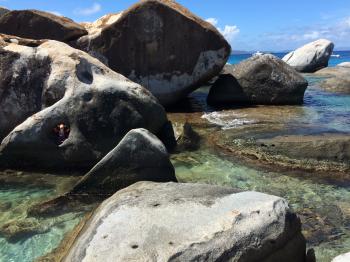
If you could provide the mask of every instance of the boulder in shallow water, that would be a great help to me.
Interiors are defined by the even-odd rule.
[[[27,101],[26,105],[21,104],[21,87],[15,85],[11,88],[19,88],[18,94],[11,89],[5,91],[15,93],[14,103],[10,109],[16,111],[17,108],[44,105],[48,107],[30,117],[12,131],[3,141],[0,147],[0,165],[10,167],[34,167],[59,169],[72,168],[90,168],[94,165],[116,146],[129,130],[137,128],[145,128],[151,132],[157,134],[162,130],[164,125],[168,122],[166,114],[163,108],[149,91],[110,69],[96,59],[63,43],[55,41],[47,41],[36,47],[30,47],[12,43],[5,43],[4,49],[16,58],[13,63],[19,64],[20,73],[12,70],[10,77],[11,82],[16,76],[23,78],[19,83],[26,83],[26,79],[30,79],[37,72],[36,63],[26,61],[45,61],[49,68],[47,72],[37,77],[35,82],[28,84],[34,90],[38,89],[37,101]],[[67,139],[58,144],[54,128],[61,123],[65,125],[69,131]],[[2,104],[0,110],[5,110],[3,114],[6,119],[6,104]],[[5,92],[5,99],[12,103],[13,97],[7,98]],[[38,99],[42,93],[42,100]]]
[[[300,222],[296,215],[291,212],[286,201],[281,198],[255,192],[236,193],[234,189],[209,185],[195,184],[163,183],[140,182],[118,192],[101,204],[79,234],[63,261],[129,261],[274,261],[297,262],[305,261],[305,240],[301,233]]]
[[[308,84],[306,80],[297,72],[280,59],[270,54],[258,55],[245,60],[238,64],[233,66],[227,66],[224,71],[210,89],[207,100],[209,104],[216,105],[255,104],[302,104],[305,90]]]
[[[37,39],[48,39],[66,42],[76,39],[88,33],[87,32],[84,27],[65,17],[55,15],[51,13],[35,10],[14,10],[0,16],[0,33],[12,35],[26,38]]]
[[[309,43],[289,53],[283,57],[283,60],[291,66],[294,67],[297,71],[307,73],[311,73],[328,66],[329,59],[333,51],[334,45],[331,41],[324,39],[319,39],[319,40]]]
[[[190,150],[190,151],[199,149],[200,145],[200,140],[201,140],[200,136],[193,128],[188,122],[183,123],[174,123],[173,126],[174,131],[176,140],[177,142],[177,149],[181,151],[182,150]]]
[[[323,76],[328,77],[320,83],[320,87],[325,90],[331,92],[339,93],[350,94],[350,66],[344,65],[339,65],[335,67],[333,67],[325,68],[314,73],[318,76]]]
[[[162,182],[177,181],[175,175],[174,167],[170,161],[168,153],[165,147],[160,140],[148,131],[144,129],[134,129],[127,133],[120,143],[89,171],[77,184],[69,194],[78,194],[82,193],[111,195],[117,191],[139,181],[149,181]]]
[[[188,94],[201,84],[205,83],[220,72],[229,57],[231,48],[225,39],[214,26],[191,13],[191,12],[174,1],[164,0],[145,0],[138,3],[121,13],[103,17],[91,25],[85,25],[89,30],[90,34],[82,37],[75,44],[80,48],[99,58],[106,57],[109,67],[150,90],[159,100],[163,104],[169,104],[174,103]]]
[[[33,235],[45,233],[49,231],[49,227],[46,226],[41,223],[37,219],[33,218],[25,218],[27,219],[22,219],[15,221],[10,222],[4,225],[0,228],[0,236],[4,237],[5,238],[10,242],[14,243],[20,241]]]

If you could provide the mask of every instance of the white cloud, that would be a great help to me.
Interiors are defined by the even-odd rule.
[[[215,18],[209,18],[205,20],[214,26],[216,26],[218,24],[218,20]]]
[[[321,33],[318,31],[311,31],[313,32],[308,32],[303,35],[302,38],[306,40],[315,40],[321,37]]]
[[[236,25],[230,26],[232,25],[226,25],[223,30],[220,28],[218,28],[222,35],[230,42],[232,42],[238,34],[239,34],[240,30]]]
[[[337,47],[344,48],[350,48],[350,41],[349,43],[350,36],[350,17],[347,16],[329,21],[325,23],[310,24],[306,26],[284,28],[283,31],[267,33],[259,36],[257,41],[259,41],[261,46],[267,47],[268,49],[277,50],[289,50],[294,49],[309,42],[322,38],[328,39],[334,42],[336,49]]]
[[[74,11],[76,12],[73,12],[78,15],[82,15],[86,16],[94,14],[100,11],[101,9],[101,5],[98,3],[94,3],[91,7],[78,9]]]
[[[232,44],[233,41],[240,32],[240,29],[235,25],[225,25],[224,28],[219,27],[218,24],[219,20],[215,18],[209,18],[205,20],[210,23],[217,28],[219,32],[223,35],[230,44]]]

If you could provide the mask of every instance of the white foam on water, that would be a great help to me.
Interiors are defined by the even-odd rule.
[[[220,112],[216,112],[208,113],[204,114],[201,118],[205,119],[211,123],[212,123],[219,126],[224,130],[230,129],[237,128],[243,125],[252,124],[256,123],[256,121],[255,120],[246,118],[247,114],[241,114],[233,112],[227,112],[224,111]]]

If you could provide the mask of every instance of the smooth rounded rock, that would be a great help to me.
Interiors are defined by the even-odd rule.
[[[22,79],[18,83],[12,86],[3,85],[6,91],[2,95],[0,112],[7,120],[6,109],[15,111],[24,107],[42,110],[28,118],[9,133],[0,146],[0,165],[11,167],[30,167],[62,169],[69,168],[90,168],[94,165],[116,146],[129,130],[137,128],[144,128],[157,135],[168,122],[166,114],[163,108],[149,91],[110,69],[96,59],[63,43],[55,41],[47,41],[36,47],[23,46],[16,43],[5,43],[3,49],[16,58],[8,60],[19,66],[13,66],[8,77],[11,81]],[[36,100],[32,101],[27,98],[23,99],[21,83],[27,84],[28,89],[37,90]],[[65,125],[67,132],[65,141],[58,141],[58,136],[54,129],[61,124]],[[35,66],[46,61],[49,70],[39,75],[40,69]],[[28,79],[33,81],[26,83]]]
[[[325,39],[320,39],[313,42],[307,44],[289,53],[283,57],[283,61],[284,61],[297,70],[297,71],[307,73],[311,73],[328,66],[329,60],[334,48],[334,44],[330,41]]]
[[[338,256],[331,261],[333,262],[349,262],[350,260],[350,251],[349,253],[343,254]]]
[[[339,66],[325,68],[314,73],[318,76],[322,76],[327,77],[320,83],[320,87],[325,90],[331,92],[339,93],[350,94],[350,66],[345,65],[337,65]]]
[[[14,10],[0,16],[0,33],[12,35],[26,38],[37,39],[48,39],[61,41],[65,42],[74,40],[88,33],[84,28],[84,27],[65,17],[55,15],[51,13],[35,10]]]
[[[302,104],[305,90],[306,90],[308,83],[302,76],[291,67],[278,58],[269,54],[264,55],[259,55],[251,57],[234,66],[230,65],[226,66],[223,72],[210,89],[207,100],[209,104],[222,106],[226,105],[247,104]]]
[[[70,194],[78,194],[82,193],[110,195],[114,193],[118,190],[126,187],[138,181],[149,181],[162,182],[177,181],[175,175],[174,167],[170,161],[167,150],[160,140],[147,130],[143,129],[135,129],[128,132],[118,145],[100,161],[78,182],[70,192]]]
[[[301,234],[300,222],[296,215],[291,212],[286,201],[281,198],[255,192],[248,192],[236,193],[235,189],[208,185],[194,184],[140,182],[118,192],[102,203],[85,225],[63,260],[72,262],[79,261],[162,261],[271,261],[300,262],[305,261],[305,240]]]
[[[229,44],[214,26],[198,17],[185,8],[174,1],[166,0],[143,0],[121,13],[108,15],[89,25],[85,25],[89,31],[89,35],[83,36],[76,42],[76,46],[107,62],[109,67],[150,90],[159,100],[162,104],[166,105],[174,103],[188,94],[201,84],[205,83],[219,73],[225,64],[230,54],[231,49]]]

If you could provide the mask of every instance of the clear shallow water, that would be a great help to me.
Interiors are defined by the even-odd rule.
[[[79,222],[84,215],[80,213],[67,213],[67,214],[45,219],[33,220],[38,222],[39,227],[36,229],[43,233],[32,235],[28,235],[20,237],[19,241],[9,241],[0,235],[0,261],[13,262],[29,262],[41,256],[50,252],[58,246],[65,234],[73,229]],[[27,214],[28,207],[41,201],[49,199],[57,194],[53,189],[35,187],[15,186],[0,186],[0,228],[11,222],[28,221]]]
[[[172,160],[175,167],[178,179],[183,182],[200,182],[235,187],[246,191],[251,190],[268,193],[286,198],[289,202],[292,208],[302,216],[304,233],[308,238],[308,246],[315,248],[317,259],[322,262],[328,262],[336,256],[350,250],[350,188],[332,185],[305,178],[299,178],[279,173],[258,171],[258,170],[240,165],[228,159],[223,155],[208,149],[202,149],[199,151],[175,155]]]
[[[172,156],[178,179],[184,182],[199,182],[229,186],[239,188],[243,190],[253,190],[280,196],[286,198],[292,207],[301,217],[303,224],[303,232],[307,239],[309,248],[315,248],[317,261],[329,262],[336,256],[350,251],[350,190],[349,183],[344,184],[321,180],[313,175],[304,173],[297,176],[288,171],[268,172],[257,168],[245,166],[241,164],[226,152],[214,150],[203,143],[202,148],[195,152],[187,152]],[[189,112],[195,112],[181,118],[194,122],[194,128],[206,138],[206,134],[215,132],[211,124],[222,129],[218,134],[242,134],[249,136],[249,128],[264,130],[266,136],[270,133],[311,134],[317,134],[327,132],[335,133],[350,134],[350,95],[331,93],[321,90],[318,85],[322,79],[311,75],[304,75],[309,83],[304,99],[304,104],[300,106],[261,106],[246,108],[237,108],[221,110],[207,105],[206,98],[208,91],[207,87],[198,90],[191,94],[188,104]],[[350,61],[350,52],[345,52],[340,56],[344,59],[332,58],[330,63],[331,67],[343,61]],[[251,55],[231,56],[229,63],[237,63]],[[207,121],[208,126],[194,119],[199,116],[203,121]],[[277,126],[276,130],[268,129]],[[285,54],[279,54],[280,58]]]

